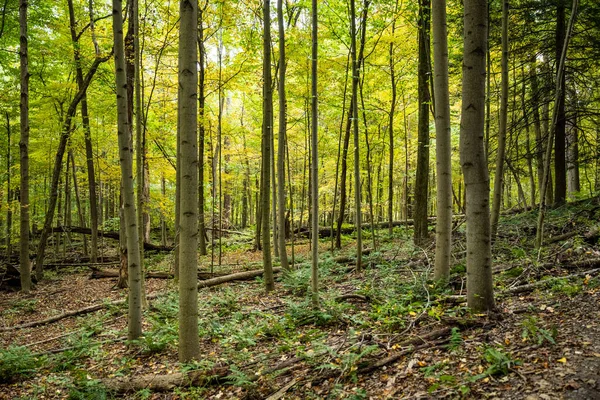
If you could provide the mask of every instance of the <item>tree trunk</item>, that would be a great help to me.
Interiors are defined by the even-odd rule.
[[[506,155],[506,140],[507,132],[509,76],[508,67],[509,52],[508,35],[509,5],[509,0],[502,0],[502,48],[501,71],[501,98],[499,122],[498,142],[498,146],[494,179],[494,185],[492,209],[491,220],[491,231],[492,239],[496,237],[502,201],[502,197],[504,166]]]
[[[433,40],[434,54],[434,90],[436,137],[437,202],[436,242],[435,259],[435,272],[434,276],[436,280],[448,280],[451,258],[452,214],[452,194],[451,135],[448,72],[448,54],[447,33],[446,0],[440,0],[432,3]]]
[[[556,98],[556,102],[557,119],[552,122],[556,125],[553,128],[555,132],[554,139],[554,177],[555,181],[554,194],[554,205],[562,205],[566,200],[567,185],[566,162],[566,128],[565,105],[565,84],[566,82],[564,70],[560,76],[557,70],[556,76],[561,79],[560,85],[562,89],[560,90]],[[556,20],[556,65],[558,70],[559,64],[562,54],[566,36],[565,25],[565,0],[557,0]]]
[[[142,319],[141,306],[142,302],[140,256],[135,203],[135,196],[133,184],[133,160],[130,133],[127,113],[127,79],[125,67],[125,57],[123,37],[122,0],[113,0],[113,26],[115,61],[115,77],[117,93],[118,127],[118,140],[123,191],[124,216],[126,224],[127,247],[128,253],[128,274],[129,294],[128,303],[129,307],[128,336],[130,340],[137,339],[142,334]]]
[[[278,232],[279,246],[281,266],[285,270],[289,269],[286,247],[286,231],[285,227],[286,223],[285,212],[286,202],[285,179],[285,156],[286,130],[287,126],[286,119],[286,90],[285,85],[286,69],[285,36],[283,14],[283,0],[277,0],[278,29],[279,33],[279,119],[278,152],[277,166],[278,176]]]
[[[393,177],[394,171],[394,121],[397,98],[397,88],[395,72],[395,66],[396,60],[394,54],[394,42],[390,40],[389,49],[389,55],[390,75],[392,95],[389,116],[388,135],[389,133],[389,150],[388,173],[388,199],[387,216],[389,224],[389,235],[391,236],[393,232],[393,228],[392,224],[393,220],[393,189],[394,181]],[[396,27],[396,19],[394,15],[392,23],[392,39],[395,35]],[[395,5],[395,15],[398,10],[399,1],[396,0]]]
[[[315,309],[319,306],[318,281],[318,199],[319,192],[318,187],[318,89],[317,80],[318,64],[317,60],[318,56],[318,19],[317,0],[312,0],[311,14],[312,30],[312,34],[311,91],[312,99],[311,108],[312,124],[311,128],[312,148],[311,147],[312,159],[311,168],[312,172],[311,176],[312,182],[311,188],[312,212],[312,218],[311,222],[312,226],[311,261],[311,280],[312,304]],[[354,0],[350,1],[354,4]]]
[[[204,163],[205,141],[205,104],[206,100],[205,89],[205,63],[206,57],[204,31],[204,13],[205,9],[208,5],[208,0],[204,8],[200,8],[198,12],[198,52],[199,60],[198,107],[199,119],[198,130],[199,134],[198,143],[198,155],[199,159],[198,166],[198,177],[199,223],[199,234],[198,238],[199,250],[200,255],[207,255],[205,220],[205,201],[204,178]]]
[[[29,255],[29,246],[30,242],[29,231],[29,132],[30,128],[29,123],[29,79],[28,56],[28,23],[27,18],[28,4],[28,0],[19,0],[20,49],[19,47],[20,64],[20,140],[19,144],[20,154],[20,266],[21,291],[24,293],[29,293],[31,288],[31,269]]]
[[[180,9],[178,103],[179,126],[180,136],[180,182],[181,186],[179,258],[180,265],[179,286],[179,362],[187,362],[199,358],[200,352],[198,334],[197,258],[198,238],[198,185],[197,120],[198,116],[197,89],[197,50],[196,43],[197,39],[198,7],[197,0],[180,0]]]
[[[429,145],[430,141],[429,132],[430,94],[429,90],[430,62],[430,0],[419,0],[418,44],[419,48],[418,59],[418,102],[419,106],[418,117],[418,142],[416,176],[415,187],[415,197],[414,218],[415,222],[414,231],[414,244],[421,247],[428,238],[428,229],[427,218],[428,214],[429,158]]]
[[[134,92],[135,100],[134,105],[136,149],[135,147],[136,163],[136,200],[138,239],[139,241],[140,263],[139,267],[140,271],[142,305],[145,309],[148,305],[145,296],[145,270],[144,261],[145,223],[146,218],[149,222],[149,215],[145,209],[147,200],[145,194],[147,187],[145,163],[146,162],[145,151],[145,133],[142,125],[143,121],[142,108],[142,95],[143,91],[142,80],[142,63],[140,43],[139,12],[139,0],[131,0],[131,20],[133,23],[133,47],[134,55],[133,59],[134,67]]]
[[[578,125],[577,110],[574,110],[572,120],[567,121],[567,165],[568,187],[569,194],[573,196],[577,195],[581,189],[580,181],[579,158],[579,130]]]
[[[491,240],[489,200],[489,180],[483,135],[485,120],[485,73],[486,69],[485,50],[487,46],[487,33],[488,27],[487,0],[464,0],[464,47],[462,101],[462,117],[460,133],[460,158],[466,187],[467,251],[467,299],[469,307],[479,312],[494,309],[493,284],[491,258]]]
[[[43,277],[43,263],[48,236],[51,229],[58,196],[58,187],[63,165],[63,158],[70,135],[71,131],[71,123],[76,111],[77,106],[85,94],[88,87],[100,64],[108,60],[109,56],[105,57],[96,57],[85,77],[81,86],[75,96],[72,100],[66,113],[64,121],[62,125],[60,139],[56,153],[54,167],[52,172],[52,176],[48,208],[46,212],[44,225],[38,246],[35,265],[36,267],[36,277],[40,282]]]
[[[11,202],[12,200],[11,173],[12,160],[11,157],[11,134],[10,117],[8,112],[6,112],[7,147],[6,159],[6,163],[7,183],[6,182],[7,192],[6,198],[7,200],[6,229],[5,231],[6,235],[5,239],[6,253],[6,258],[10,259],[12,255],[12,246],[11,242],[12,230],[12,206]]]
[[[360,163],[360,147],[358,129],[358,98],[359,68],[359,63],[356,51],[357,46],[356,41],[357,32],[356,27],[356,21],[355,0],[350,0],[351,33],[352,69],[352,121],[354,145],[354,183],[355,191],[355,225],[357,229],[356,253],[357,251],[356,267],[357,271],[361,272],[362,262],[362,221]],[[362,27],[366,30],[366,24]]]
[[[263,9],[263,21],[264,25],[263,46],[263,116],[262,139],[261,211],[263,265],[265,273],[265,285],[267,293],[274,290],[273,269],[271,255],[270,230],[270,194],[269,187],[271,179],[271,139],[273,132],[273,128],[272,124],[273,118],[272,78],[271,73],[271,44],[270,11],[270,0],[264,0]]]
[[[79,192],[78,181],[77,181],[75,161],[74,156],[72,151],[69,151],[67,160],[71,162],[72,171],[73,188],[74,188],[78,219],[79,223],[81,227],[85,227],[85,220]],[[84,256],[88,256],[86,235],[83,233],[83,240]],[[97,260],[94,260],[90,262],[97,262]],[[67,167],[68,170],[68,164]]]
[[[546,207],[546,191],[550,177],[550,163],[552,152],[552,143],[557,130],[560,124],[558,122],[561,116],[561,97],[564,97],[563,93],[565,89],[565,79],[564,79],[566,60],[566,56],[570,38],[575,22],[578,11],[579,4],[579,0],[573,0],[572,10],[564,41],[560,59],[557,67],[557,71],[553,115],[552,113],[551,129],[549,133],[544,162],[544,171],[542,181],[540,196],[540,203],[537,224],[535,245],[538,249],[542,246],[543,238],[543,231]],[[555,154],[556,152],[556,141],[555,144]],[[557,186],[555,196],[558,190]],[[560,202],[555,201],[555,204]]]

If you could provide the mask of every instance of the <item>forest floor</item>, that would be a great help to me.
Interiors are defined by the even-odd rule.
[[[377,248],[364,256],[365,271],[355,272],[352,261],[354,241],[346,236],[342,249],[331,255],[328,241],[322,240],[320,264],[321,308],[313,311],[308,293],[310,273],[309,248],[306,238],[295,245],[296,270],[284,276],[278,273],[275,292],[265,296],[261,277],[251,281],[238,281],[199,290],[199,324],[202,360],[183,366],[177,362],[177,290],[171,279],[147,279],[147,294],[157,294],[144,314],[144,337],[134,343],[126,342],[126,305],[109,303],[124,298],[127,290],[115,288],[116,279],[90,279],[89,268],[79,266],[48,271],[46,279],[28,296],[15,292],[0,295],[0,399],[96,399],[119,398],[144,399],[373,399],[480,398],[525,399],[600,399],[600,248],[596,226],[600,220],[600,204],[596,198],[550,211],[546,232],[551,239],[539,254],[532,248],[536,211],[504,216],[494,248],[494,276],[497,312],[473,315],[465,305],[464,223],[457,221],[450,288],[438,288],[430,281],[434,249],[413,247],[410,228],[398,227],[390,237],[386,231],[377,231]],[[224,240],[223,266],[214,270],[222,274],[260,268],[261,254],[250,250],[251,244],[232,237]],[[33,327],[18,326],[93,305],[100,309]],[[173,255],[148,254],[146,263],[150,271],[169,271]],[[209,270],[210,257],[200,257],[201,271]],[[365,243],[373,243],[369,232],[365,231]]]

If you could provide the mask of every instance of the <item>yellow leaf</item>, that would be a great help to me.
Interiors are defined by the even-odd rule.
[[[568,360],[564,357],[562,358],[557,360],[557,362],[564,363],[568,362],[566,361]]]
[[[414,311],[410,311],[409,314],[409,315],[414,316],[416,316],[416,313]]]

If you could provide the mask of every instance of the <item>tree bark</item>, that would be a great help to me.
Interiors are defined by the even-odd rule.
[[[415,222],[414,231],[414,241],[415,245],[422,246],[428,237],[428,229],[427,218],[428,214],[429,158],[429,145],[430,141],[429,132],[429,123],[430,103],[431,99],[429,90],[430,62],[430,0],[419,0],[418,41],[419,52],[418,57],[418,138],[417,163],[416,172],[414,218]]]
[[[464,48],[462,102],[462,117],[460,133],[460,155],[466,190],[467,246],[467,285],[468,307],[478,311],[492,310],[494,307],[491,250],[491,240],[489,198],[489,178],[483,136],[485,121],[485,73],[486,69],[485,52],[487,45],[488,16],[487,11],[487,0],[464,0]]]
[[[205,206],[204,173],[205,132],[205,104],[206,100],[205,89],[205,66],[206,54],[204,40],[204,12],[208,4],[208,0],[204,8],[200,8],[198,12],[198,54],[199,58],[198,109],[199,118],[198,131],[199,135],[198,144],[198,187],[199,213],[198,217],[199,221],[199,235],[198,239],[200,255],[206,255],[207,251],[205,231],[205,214],[204,210]]]
[[[137,339],[142,334],[142,317],[141,306],[142,302],[140,253],[135,205],[135,197],[133,183],[133,162],[130,132],[127,113],[127,79],[125,67],[125,55],[123,37],[122,0],[113,0],[113,27],[115,59],[115,77],[117,93],[118,127],[118,140],[123,192],[124,216],[126,223],[126,229],[128,257],[128,282],[129,290],[128,303],[129,307],[128,336],[130,340]]]
[[[198,241],[198,183],[197,120],[198,116],[197,89],[198,74],[197,65],[198,60],[196,43],[197,39],[198,13],[198,7],[197,0],[180,0],[180,10],[178,94],[178,107],[180,140],[180,191],[181,197],[179,221],[180,225],[179,254],[179,362],[187,362],[200,358],[200,351],[198,335],[197,257]]]
[[[273,132],[273,128],[272,124],[273,118],[272,78],[271,73],[271,39],[270,16],[270,0],[264,0],[263,9],[263,21],[264,25],[263,44],[263,110],[262,147],[261,202],[261,225],[263,260],[263,265],[265,273],[265,285],[267,293],[274,290],[274,285],[272,267],[270,235],[270,194],[269,187],[271,179],[271,139]]]
[[[282,267],[285,271],[289,269],[286,247],[285,208],[286,208],[285,171],[285,147],[287,131],[286,110],[287,105],[286,100],[286,91],[285,82],[287,61],[286,60],[285,37],[283,14],[283,0],[277,0],[278,31],[279,35],[279,117],[278,152],[277,166],[278,176],[278,224],[279,256]]]
[[[502,46],[501,69],[501,99],[499,121],[498,146],[494,179],[494,186],[491,219],[491,237],[495,238],[497,231],[501,205],[502,205],[502,193],[504,176],[504,165],[505,161],[508,112],[509,78],[508,64],[509,60],[508,26],[509,16],[509,0],[502,0]]]
[[[20,140],[19,144],[20,154],[20,268],[21,290],[24,293],[29,293],[31,288],[31,269],[29,255],[29,246],[30,242],[29,231],[29,133],[30,129],[29,122],[29,89],[28,46],[28,23],[27,18],[28,4],[28,0],[19,0],[19,9],[20,43],[19,53],[20,59]]]
[[[439,0],[432,3],[433,38],[434,56],[434,91],[436,134],[436,154],[437,188],[437,212],[436,235],[435,266],[434,279],[439,280],[447,280],[449,276],[451,257],[452,216],[452,192],[451,135],[448,72],[448,54],[447,33],[446,0]]]
[[[562,205],[566,200],[567,184],[566,161],[566,128],[565,105],[565,84],[566,82],[564,70],[561,75],[558,70],[566,37],[565,14],[565,0],[557,0],[556,19],[556,53],[557,79],[561,80],[560,85],[561,89],[556,96],[556,118],[553,122],[554,136],[554,176],[555,181],[554,194],[554,205]]]
[[[350,0],[351,37],[352,67],[352,121],[354,145],[354,170],[355,204],[355,226],[362,227],[361,187],[360,172],[360,147],[358,129],[358,97],[359,69],[359,63],[357,59],[357,47],[356,38],[357,34],[356,25],[356,21],[355,0]],[[362,256],[362,229],[357,229],[356,253],[357,251],[356,267],[357,271],[361,272]],[[365,25],[362,29],[366,29]]]
[[[387,216],[389,224],[388,231],[389,235],[391,236],[393,232],[393,192],[394,180],[393,176],[394,172],[394,123],[395,111],[397,100],[397,88],[395,70],[395,66],[396,60],[394,54],[394,43],[392,39],[389,45],[389,55],[390,75],[392,95],[389,116],[389,124],[388,128],[389,142],[388,180],[388,199]],[[396,29],[396,17],[394,14],[392,24],[392,38],[394,38]],[[395,15],[398,10],[399,1],[396,0],[395,5]]]
[[[311,37],[312,41],[311,80],[311,93],[312,97],[311,110],[312,121],[311,132],[312,145],[311,152],[312,154],[311,173],[312,186],[311,184],[312,215],[311,226],[312,224],[311,263],[311,280],[312,304],[315,309],[319,306],[319,296],[318,292],[319,288],[318,281],[318,214],[318,197],[319,193],[318,186],[318,87],[317,83],[318,75],[318,17],[317,0],[312,0],[311,9],[311,14],[312,32]],[[354,0],[350,1],[354,4]]]

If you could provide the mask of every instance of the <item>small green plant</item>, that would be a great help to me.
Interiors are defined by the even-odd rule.
[[[82,376],[78,378],[70,389],[68,400],[105,400],[109,398],[107,389],[100,380],[89,379],[85,373],[86,376]]]
[[[563,293],[570,297],[572,297],[578,294],[582,291],[582,286],[577,284],[571,284],[565,279],[560,279],[553,282],[552,286],[550,288],[552,292],[557,293]]]
[[[306,266],[301,265],[299,269],[287,272],[283,275],[282,282],[283,287],[295,295],[305,295],[309,288],[310,282],[310,269]]]
[[[34,374],[38,368],[44,364],[45,358],[35,356],[27,347],[21,346],[11,346],[6,349],[0,350],[0,383],[9,383],[24,378],[26,378]]]
[[[250,377],[244,372],[234,365],[231,365],[231,374],[227,376],[228,383],[234,386],[242,387],[247,389],[252,388],[256,385],[255,380]]]
[[[535,317],[531,316],[522,322],[521,324],[523,328],[522,335],[523,340],[526,341],[530,340],[535,341],[538,345],[542,345],[545,341],[553,345],[557,343],[555,341],[557,334],[557,330],[554,326],[551,331],[545,329],[538,326],[538,321]]]
[[[488,363],[488,367],[484,373],[475,376],[471,379],[474,381],[491,376],[503,376],[509,374],[516,365],[521,365],[521,361],[513,359],[510,353],[505,353],[501,347],[488,347],[484,350],[483,359]]]
[[[451,331],[451,334],[449,342],[447,346],[447,349],[452,352],[455,352],[459,350],[463,342],[462,336],[458,327],[453,327]]]
[[[238,299],[238,295],[234,291],[229,288],[225,288],[218,296],[213,296],[207,303],[214,308],[216,313],[219,317],[223,317],[228,316],[237,311],[241,309]]]
[[[516,266],[505,271],[504,270],[504,275],[508,277],[515,278],[519,277],[523,272],[525,270],[521,267]]]

